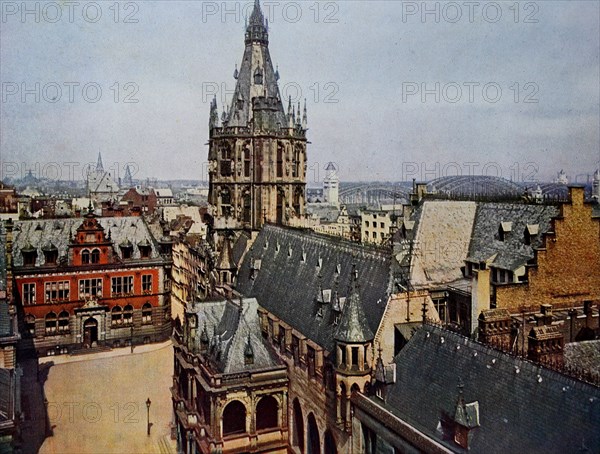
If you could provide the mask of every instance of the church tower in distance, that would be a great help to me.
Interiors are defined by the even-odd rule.
[[[264,17],[258,0],[256,0],[245,34],[245,49],[239,72],[236,65],[234,77],[237,81],[229,110],[219,116],[216,98],[211,102],[209,129],[209,204],[214,220],[214,230],[259,230],[265,222],[291,226],[304,217],[305,207],[307,124],[306,101],[302,113],[298,102],[297,110],[289,98],[286,114],[281,98],[278,85],[279,73],[274,71],[268,48],[268,22]]]

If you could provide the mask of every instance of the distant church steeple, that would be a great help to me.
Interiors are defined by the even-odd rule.
[[[98,156],[96,168],[96,172],[100,173],[105,171],[104,170],[102,160],[101,154],[99,151]]]

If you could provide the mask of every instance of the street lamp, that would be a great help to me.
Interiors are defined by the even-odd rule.
[[[150,427],[151,427],[149,419],[149,411],[151,404],[151,402],[149,398],[148,398],[145,403],[146,403],[147,411],[147,434],[149,437],[150,433]]]

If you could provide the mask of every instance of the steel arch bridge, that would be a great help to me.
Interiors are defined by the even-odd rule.
[[[396,201],[398,204],[409,201],[411,190],[411,184],[385,183],[350,183],[345,185],[340,191],[339,196],[340,202],[344,204],[369,204],[387,201]]]
[[[429,193],[436,194],[478,196],[520,196],[523,192],[523,188],[515,183],[500,177],[490,176],[449,176],[436,179],[428,183],[427,188]]]

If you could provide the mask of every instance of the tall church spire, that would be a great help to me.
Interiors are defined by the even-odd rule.
[[[261,129],[266,130],[279,129],[287,126],[288,122],[281,102],[278,84],[278,77],[272,63],[268,47],[268,33],[267,22],[261,9],[259,1],[255,1],[253,10],[246,28],[244,56],[238,70],[234,74],[236,78],[236,86],[229,110],[229,118],[228,127],[248,127],[249,122],[254,119],[256,107],[264,113],[259,120]]]
[[[104,172],[102,160],[101,154],[99,151],[98,156],[96,168],[96,172]]]

